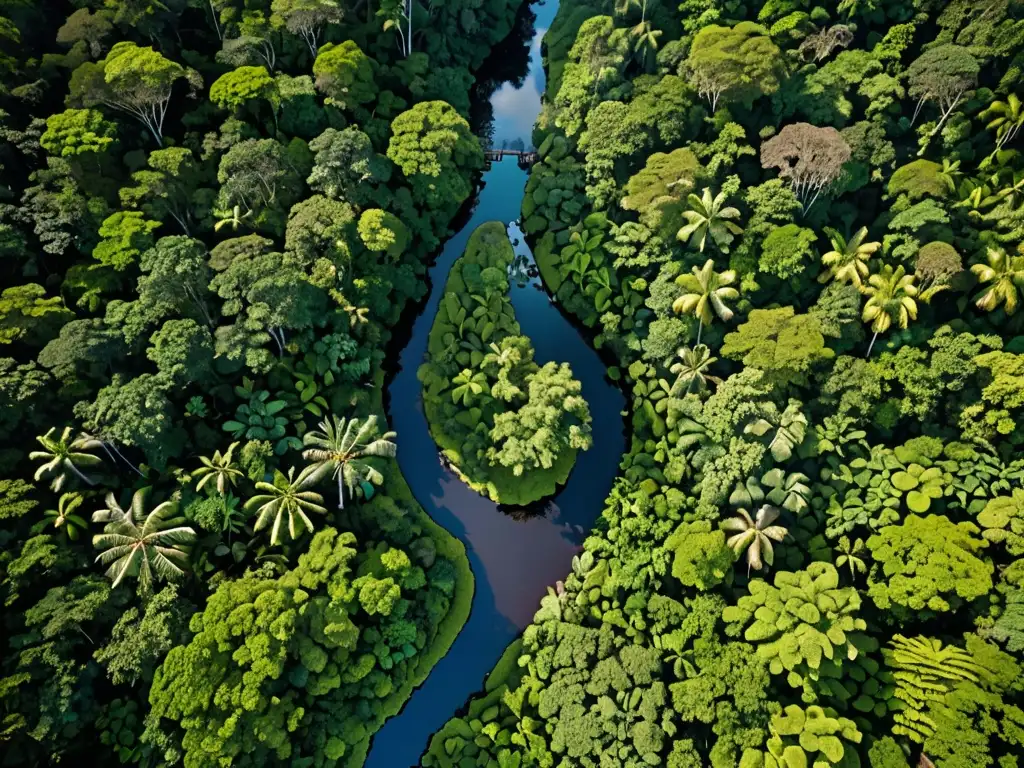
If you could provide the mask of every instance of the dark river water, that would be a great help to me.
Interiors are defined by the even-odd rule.
[[[601,510],[626,445],[623,395],[605,376],[606,367],[587,340],[558,309],[535,276],[520,287],[514,281],[510,293],[523,334],[531,338],[538,362],[568,362],[580,381],[593,418],[594,447],[580,455],[565,487],[553,498],[530,510],[506,510],[471,490],[442,465],[423,413],[420,384],[415,373],[425,357],[428,336],[450,267],[462,253],[471,234],[481,223],[497,220],[506,224],[516,251],[533,265],[533,257],[516,224],[528,174],[508,157],[483,173],[482,185],[468,220],[448,241],[429,272],[431,294],[406,322],[412,324],[411,336],[386,384],[385,399],[390,425],[399,435],[398,463],[417,500],[434,520],[464,542],[476,581],[471,615],[448,654],[440,661],[403,709],[377,733],[365,764],[367,768],[403,768],[416,765],[431,736],[478,688],[504,649],[531,620],[541,596],[570,570],[571,560]],[[536,17],[527,73],[514,73],[490,95],[494,146],[520,139],[527,148],[545,84],[539,44],[558,7],[554,0],[532,6]]]

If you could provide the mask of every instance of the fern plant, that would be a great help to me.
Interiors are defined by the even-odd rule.
[[[895,697],[904,703],[905,707],[894,715],[893,735],[905,735],[920,744],[935,732],[935,723],[924,713],[930,703],[940,701],[959,682],[978,682],[982,671],[980,666],[967,651],[952,645],[944,646],[940,640],[920,636],[911,638],[896,634],[891,641],[891,648],[883,649],[883,656],[896,681]]]

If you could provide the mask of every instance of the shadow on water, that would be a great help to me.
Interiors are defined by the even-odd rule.
[[[476,583],[471,615],[451,649],[398,715],[390,719],[374,738],[366,768],[401,768],[417,764],[430,736],[476,691],[505,647],[529,623],[547,587],[563,578],[610,490],[627,437],[621,416],[626,399],[605,376],[605,365],[586,339],[558,309],[535,276],[511,287],[511,297],[523,334],[531,337],[538,362],[568,362],[581,383],[593,417],[594,446],[580,455],[565,487],[551,499],[529,508],[502,508],[468,488],[444,466],[426,424],[416,372],[425,357],[428,336],[450,268],[463,251],[472,232],[485,221],[504,221],[526,273],[537,275],[533,257],[517,224],[527,174],[508,158],[485,172],[475,205],[457,233],[449,239],[429,271],[430,294],[409,320],[411,331],[389,375],[384,391],[390,427],[399,434],[398,463],[416,498],[432,518],[465,543]],[[540,41],[558,6],[549,0],[536,8],[536,32],[529,46],[529,69],[518,87],[507,82],[492,91],[494,144],[518,139],[529,145],[533,124],[539,111],[544,79],[540,58]]]

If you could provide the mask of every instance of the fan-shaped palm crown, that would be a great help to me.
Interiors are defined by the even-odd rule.
[[[397,447],[393,441],[397,434],[389,431],[379,436],[376,416],[372,415],[363,420],[355,418],[345,420],[333,415],[319,424],[319,429],[305,435],[303,441],[307,447],[302,456],[322,468],[329,468],[337,481],[339,502],[338,509],[344,508],[344,488],[352,498],[357,483],[368,483],[378,485],[383,482],[383,475],[364,459],[371,457],[392,457],[396,455]]]
[[[699,269],[693,266],[691,274],[679,275],[675,281],[686,292],[673,302],[673,311],[679,314],[691,314],[699,319],[698,343],[703,325],[712,323],[715,316],[726,322],[732,318],[734,313],[725,303],[740,297],[736,288],[731,287],[736,280],[736,273],[731,269],[718,274],[714,270],[714,262],[710,259]]]
[[[701,198],[691,193],[687,198],[690,209],[682,213],[687,222],[677,233],[678,239],[683,242],[697,241],[699,251],[703,252],[709,234],[717,247],[726,252],[735,235],[743,233],[743,229],[730,220],[740,217],[740,212],[737,208],[725,205],[726,195],[724,190],[713,196],[710,188],[704,188]]]
[[[83,501],[83,497],[77,492],[63,493],[58,500],[58,509],[45,511],[45,516],[52,519],[55,528],[64,532],[67,537],[73,541],[78,539],[79,531],[87,529],[87,521],[75,512]]]
[[[873,254],[882,246],[880,242],[864,242],[868,232],[867,227],[861,227],[848,241],[836,230],[829,228],[825,229],[834,249],[822,255],[822,263],[830,269],[819,277],[820,282],[826,282],[832,278],[844,283],[851,283],[860,289],[869,272],[868,262]]]
[[[983,119],[991,118],[985,128],[996,130],[997,144],[997,149],[1013,139],[1024,123],[1024,107],[1020,98],[1015,94],[1010,94],[1005,102],[998,100],[993,102],[978,116]]]
[[[204,465],[192,472],[191,478],[199,480],[195,490],[200,491],[209,483],[215,484],[218,493],[222,495],[226,494],[229,485],[233,487],[243,474],[234,460],[233,452],[239,443],[234,441],[223,455],[220,451],[215,451],[212,459],[201,455],[200,462]]]
[[[719,378],[711,375],[706,371],[718,358],[712,356],[708,347],[703,344],[698,344],[692,349],[684,346],[677,350],[678,361],[671,366],[670,372],[678,375],[669,393],[673,396],[678,396],[684,389],[687,394],[692,391],[700,392],[706,388],[708,381],[721,382]]]
[[[185,523],[185,518],[179,515],[177,502],[165,501],[146,513],[146,501],[150,488],[142,488],[133,495],[129,510],[122,510],[111,493],[107,496],[108,508],[94,514],[93,521],[107,522],[104,532],[93,537],[93,547],[102,550],[96,561],[108,566],[106,574],[116,588],[126,577],[138,577],[140,589],[145,593],[151,590],[154,579],[181,580],[187,572],[190,547],[196,536],[195,531]]]
[[[862,287],[861,291],[869,297],[862,312],[862,320],[870,325],[873,335],[865,357],[869,357],[879,334],[888,330],[895,321],[900,329],[906,329],[911,321],[917,318],[917,303],[915,299],[919,292],[914,284],[915,276],[906,274],[902,264],[894,271],[890,265],[886,265],[881,272],[870,276],[867,284]]]
[[[103,460],[89,452],[99,449],[102,445],[99,440],[87,435],[75,433],[70,427],[65,427],[58,437],[56,428],[50,428],[45,435],[35,437],[45,450],[30,452],[30,458],[34,460],[43,460],[44,464],[38,468],[34,476],[37,481],[45,477],[52,477],[51,489],[59,493],[75,476],[90,486],[95,482],[83,473],[82,469],[101,464]]]
[[[305,531],[313,531],[313,525],[308,513],[326,514],[323,497],[311,489],[323,478],[324,468],[318,465],[305,468],[296,479],[294,475],[295,467],[290,468],[287,476],[276,470],[273,483],[257,482],[255,488],[262,493],[249,499],[244,506],[247,512],[257,511],[258,518],[254,526],[255,532],[264,529],[273,521],[271,532],[271,545],[277,545],[282,537],[282,525],[286,520],[288,535],[295,540]]]
[[[913,274],[906,274],[902,265],[895,270],[887,264],[881,272],[870,276],[864,290],[868,298],[862,314],[863,321],[871,324],[871,328],[876,334],[887,331],[895,321],[900,329],[908,328],[909,322],[917,317],[917,305],[915,298],[918,293]]]
[[[1002,305],[1007,314],[1014,314],[1017,309],[1020,293],[1024,293],[1024,255],[1010,256],[1000,249],[988,249],[987,264],[972,264],[971,271],[985,287],[976,295],[976,307],[990,312]]]
[[[738,509],[739,515],[724,521],[721,526],[723,530],[736,532],[726,540],[737,556],[746,551],[748,569],[762,570],[764,564],[771,566],[774,560],[774,552],[771,541],[782,542],[788,533],[788,528],[772,524],[779,516],[779,509],[769,505],[764,505],[758,511],[754,520],[745,509]]]

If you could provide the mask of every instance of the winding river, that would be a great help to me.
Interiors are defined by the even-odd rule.
[[[516,253],[526,258],[530,274],[536,274],[532,255],[517,225],[527,174],[509,157],[486,170],[468,221],[448,241],[429,272],[430,296],[410,313],[411,335],[386,385],[385,400],[390,426],[400,435],[399,465],[418,501],[432,518],[464,542],[476,580],[471,615],[452,647],[401,711],[376,734],[365,767],[370,768],[403,768],[416,765],[431,736],[477,690],[504,649],[530,621],[545,591],[569,571],[571,560],[601,510],[614,478],[627,440],[621,413],[626,405],[623,395],[606,377],[606,367],[585,337],[558,309],[536,276],[512,285],[511,298],[523,333],[533,340],[537,362],[568,362],[581,383],[593,417],[594,447],[581,453],[565,487],[553,498],[529,510],[506,510],[471,490],[443,466],[425,420],[416,372],[425,356],[428,335],[450,267],[462,253],[472,232],[482,223],[495,220],[505,222]],[[541,61],[540,42],[557,9],[555,0],[534,6],[536,19],[526,76],[500,85],[491,96],[494,147],[520,140],[530,148],[532,127],[539,112],[545,77]]]

